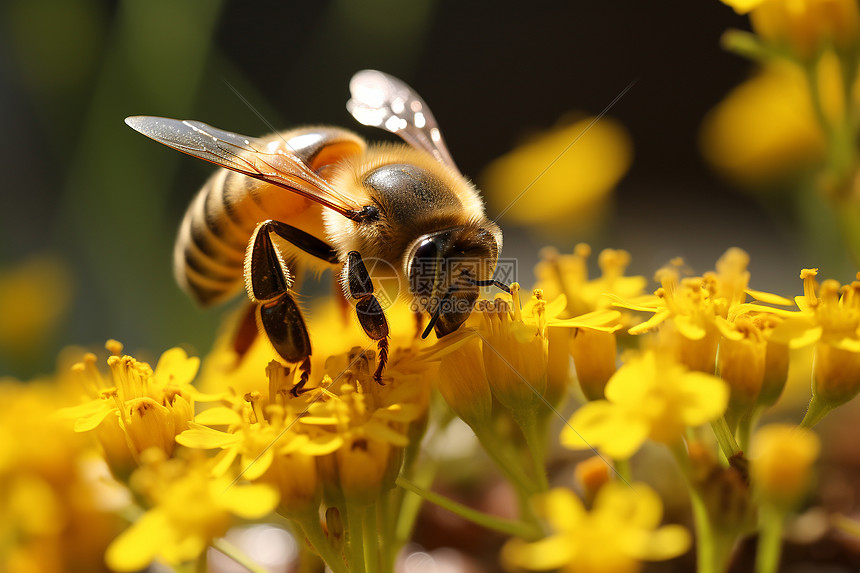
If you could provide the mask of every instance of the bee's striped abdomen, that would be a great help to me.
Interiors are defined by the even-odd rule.
[[[209,306],[229,298],[242,288],[245,254],[250,237],[259,222],[269,219],[291,222],[297,227],[321,228],[321,221],[309,222],[308,217],[319,218],[319,210],[314,203],[286,189],[222,168],[209,179],[193,200],[181,223],[174,251],[174,270],[178,283],[202,305]],[[339,128],[322,127],[301,129],[266,137],[264,141],[281,142],[296,153],[318,173],[325,166],[334,164],[344,156],[362,152],[366,146],[363,141],[350,132]]]

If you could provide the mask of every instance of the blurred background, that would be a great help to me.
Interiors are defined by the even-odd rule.
[[[631,274],[650,275],[672,257],[681,256],[698,272],[707,271],[728,247],[739,246],[751,253],[752,287],[791,296],[800,292],[799,268],[825,265],[826,248],[802,243],[789,221],[714,173],[701,158],[698,140],[702,117],[751,70],[749,62],[722,50],[718,39],[728,27],[748,29],[748,22],[720,2],[459,2],[442,0],[277,2],[42,0],[7,0],[0,5],[0,104],[5,132],[0,157],[4,177],[0,197],[0,373],[26,377],[52,372],[57,351],[67,344],[100,345],[109,337],[121,340],[139,357],[151,357],[178,343],[205,354],[214,337],[224,310],[200,311],[174,283],[171,262],[173,242],[183,212],[212,167],[159,145],[128,129],[122,119],[138,114],[197,119],[240,134],[257,135],[270,131],[236,91],[278,129],[314,123],[344,125],[375,141],[394,137],[356,124],[345,110],[349,78],[357,69],[376,68],[394,74],[416,88],[433,110],[460,169],[478,183],[505,234],[504,256],[518,258],[520,281],[529,286],[539,249],[548,243],[567,253],[581,240],[595,248],[624,248],[632,254]],[[525,180],[553,180],[555,192],[518,183],[520,192],[505,191],[506,171],[489,169],[495,161],[549,130],[575,124],[578,130],[562,132],[562,147],[525,166]],[[601,155],[588,155],[590,134],[597,138],[604,126],[616,151],[609,178],[596,184],[615,189],[589,205],[575,204],[580,173],[557,157],[588,162],[580,177],[604,174]],[[621,95],[604,118],[583,134],[583,117],[596,116]],[[824,275],[847,282],[846,265]],[[506,205],[528,187],[511,209]]]

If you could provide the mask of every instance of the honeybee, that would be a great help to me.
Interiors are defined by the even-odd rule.
[[[433,114],[419,95],[402,81],[378,71],[365,69],[352,76],[347,110],[362,124],[379,127],[400,136],[407,144],[367,144],[361,137],[343,128],[324,126],[303,127],[258,138],[223,131],[200,122],[136,115],[125,120],[130,127],[161,143],[220,166],[194,198],[183,219],[174,249],[174,271],[179,284],[201,305],[208,306],[228,299],[243,285],[253,306],[256,326],[285,363],[298,364],[302,376],[292,392],[300,393],[310,372],[311,345],[304,319],[292,293],[297,269],[318,270],[341,266],[340,279],[346,299],[353,301],[357,317],[365,333],[378,344],[378,364],[374,377],[380,384],[388,356],[389,326],[364,260],[374,259],[386,263],[409,290],[406,294],[419,316],[430,315],[424,338],[434,329],[439,338],[456,330],[468,319],[482,286],[508,287],[492,278],[502,244],[502,230],[486,217],[478,190],[458,170],[445,145]]]

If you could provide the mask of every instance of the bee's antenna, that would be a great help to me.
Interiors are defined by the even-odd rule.
[[[421,336],[422,339],[426,339],[429,335],[438,319],[440,315],[441,307],[441,302],[439,306],[435,311],[431,319]]]
[[[449,288],[445,295],[440,301],[428,325],[422,334],[421,338],[424,339],[429,335],[439,318],[443,307],[455,290],[456,284],[452,284]]]
[[[490,279],[478,281],[471,279],[466,279],[472,284],[478,286],[496,286],[501,290],[509,294],[511,293],[510,287],[507,285],[499,281],[494,279]]]

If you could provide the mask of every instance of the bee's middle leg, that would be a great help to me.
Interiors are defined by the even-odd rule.
[[[290,291],[293,281],[292,276],[280,252],[272,241],[271,232],[281,235],[275,221],[266,221],[259,224],[252,235],[246,255],[245,274],[245,284],[248,296],[256,306],[255,315],[258,329],[265,334],[277,353],[285,361],[293,364],[300,363],[301,380],[293,390],[293,394],[299,394],[310,375],[310,365],[311,347],[307,329],[301,312]]]
[[[348,255],[345,270],[345,278],[350,296],[357,301],[355,305],[357,316],[364,331],[370,338],[377,341],[378,351],[378,365],[373,377],[377,383],[382,384],[382,374],[387,363],[389,347],[388,341],[389,327],[383,309],[374,294],[374,289],[370,275],[358,251],[351,251]]]

